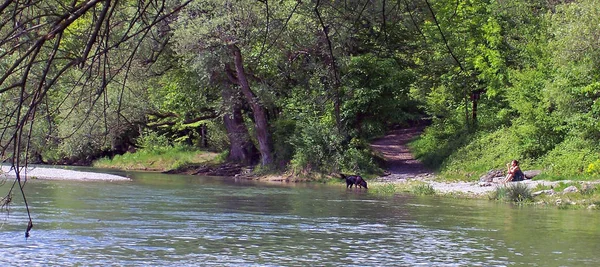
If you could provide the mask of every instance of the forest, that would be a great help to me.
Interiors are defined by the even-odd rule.
[[[445,176],[465,179],[502,166],[512,159],[518,159],[526,169],[542,169],[546,177],[560,179],[590,179],[600,177],[600,6],[596,0],[376,0],[281,0],[277,1],[261,0],[7,0],[0,2],[0,159],[7,163],[88,164],[97,159],[158,147],[179,148],[219,152],[226,160],[273,171],[291,171],[298,174],[342,172],[381,173],[378,158],[370,149],[368,143],[394,127],[427,124],[423,135],[410,145],[421,162]]]

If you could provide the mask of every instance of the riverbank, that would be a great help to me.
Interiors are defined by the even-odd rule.
[[[56,168],[42,167],[28,167],[22,169],[19,173],[22,179],[56,180],[86,181],[106,181],[110,182],[117,181],[129,181],[132,179],[125,177],[111,174],[90,172],[79,171]],[[9,166],[2,166],[1,168],[0,177],[4,177],[12,179],[16,178],[16,171]]]

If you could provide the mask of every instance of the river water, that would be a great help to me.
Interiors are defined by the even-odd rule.
[[[5,266],[508,266],[595,266],[600,260],[600,212],[584,210],[560,210],[553,208],[523,207],[483,200],[462,200],[447,198],[398,195],[391,197],[378,196],[363,190],[347,190],[343,184],[264,184],[227,178],[198,177],[136,172],[126,174],[134,179],[130,182],[84,182],[31,180],[25,187],[31,207],[34,225],[30,238],[25,239],[24,232],[27,222],[22,200],[16,194],[9,215],[2,214],[0,233],[0,265]],[[0,189],[3,194],[9,185],[5,184]]]

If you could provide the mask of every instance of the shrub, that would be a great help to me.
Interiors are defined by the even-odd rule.
[[[136,140],[137,145],[144,150],[149,152],[154,151],[158,151],[167,149],[172,147],[168,138],[155,132],[150,131],[141,134]]]
[[[303,122],[298,124],[298,130],[291,139],[290,142],[294,148],[294,154],[291,161],[292,168],[297,171],[322,171],[326,172],[339,168],[340,153],[343,139],[331,126],[326,123],[312,122]]]
[[[598,176],[600,176],[600,159],[599,159],[594,162],[590,163],[587,167],[585,172],[588,174]]]
[[[272,140],[273,138],[273,148],[275,159],[277,163],[277,167],[280,167],[282,165],[286,165],[292,158],[294,154],[294,146],[289,145],[289,137],[294,135],[296,128],[296,121],[289,119],[278,119],[272,123],[273,129]]]
[[[435,121],[432,125],[425,129],[424,133],[417,139],[409,143],[411,150],[415,156],[417,158],[427,166],[433,169],[439,169],[447,160],[449,156],[455,153],[468,142],[473,137],[460,121],[454,120],[439,121]]]
[[[528,186],[522,183],[514,183],[508,186],[507,195],[508,200],[512,201],[513,202],[518,202],[531,201],[533,198],[531,191],[528,187]]]
[[[368,150],[354,147],[348,147],[342,155],[341,164],[341,169],[351,171],[357,173],[375,173],[379,171],[379,169],[375,163],[372,156]]]
[[[506,198],[507,192],[507,187],[503,186],[497,186],[495,190],[490,193],[489,198],[491,200],[501,200]]]
[[[533,199],[532,192],[526,184],[520,183],[511,183],[510,185],[497,187],[496,190],[491,193],[490,199],[510,201],[511,202],[521,203],[526,201],[530,201]]]
[[[576,137],[572,137],[566,139],[555,148],[543,157],[542,164],[547,167],[548,173],[555,176],[563,177],[567,176],[570,180],[574,176],[580,177],[586,175],[591,176],[599,174],[595,168],[600,161],[598,151],[596,145],[580,138]]]

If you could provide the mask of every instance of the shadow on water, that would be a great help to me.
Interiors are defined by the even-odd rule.
[[[26,215],[20,202],[16,200],[9,216],[0,230],[0,239],[6,247],[0,251],[0,256],[7,265],[97,265],[162,266],[176,264],[190,266],[298,266],[315,265],[384,266],[443,265],[490,266],[523,265],[551,266],[592,264],[600,259],[597,255],[600,219],[596,212],[561,210],[514,206],[487,201],[399,195],[392,197],[376,196],[365,190],[347,190],[343,184],[269,184],[232,178],[173,175],[145,172],[126,172],[133,181],[111,183],[101,182],[33,181],[26,186],[32,208],[35,227],[29,240],[23,238]]]

